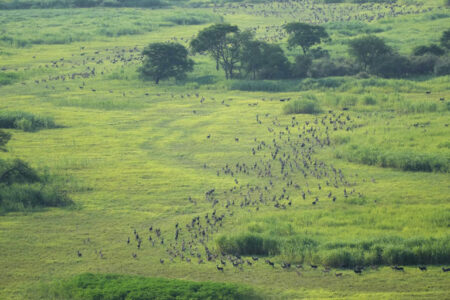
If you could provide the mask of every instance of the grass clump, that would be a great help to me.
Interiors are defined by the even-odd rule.
[[[286,114],[316,114],[322,112],[322,111],[319,105],[316,101],[308,99],[298,99],[293,101],[286,104],[283,108],[283,112]]]
[[[118,299],[140,300],[147,299],[236,299],[261,299],[251,288],[241,285],[224,283],[206,282],[195,282],[180,280],[157,278],[150,278],[135,276],[115,275],[93,274],[87,273],[75,277],[69,280],[55,283],[52,285],[43,287],[40,293],[41,299],[81,299],[85,300]]]
[[[219,251],[224,253],[236,255],[274,255],[279,253],[278,242],[274,239],[268,238],[253,234],[248,233],[236,236],[220,236],[216,241],[217,247]]]
[[[30,113],[22,112],[0,112],[0,128],[11,129],[19,129],[28,132],[39,131],[37,130],[45,129],[58,128],[54,121],[51,117],[46,117],[36,116]]]

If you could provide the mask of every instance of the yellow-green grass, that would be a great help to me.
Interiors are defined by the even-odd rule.
[[[309,270],[308,262],[322,264],[318,254],[306,258],[301,277],[293,270],[273,269],[261,261],[240,271],[228,266],[223,274],[217,271],[214,263],[198,264],[169,260],[164,247],[154,246],[144,239],[142,250],[137,251],[135,245],[127,245],[126,241],[133,231],[148,232],[148,226],[153,225],[172,235],[175,223],[186,224],[195,216],[212,212],[211,205],[205,201],[205,192],[214,186],[220,192],[235,186],[232,176],[216,176],[216,171],[226,164],[256,161],[251,152],[255,138],[269,141],[273,136],[267,131],[275,117],[283,124],[288,124],[293,116],[283,114],[284,98],[315,98],[325,112],[329,110],[341,112],[342,107],[350,107],[348,114],[363,126],[351,132],[339,131],[331,135],[332,145],[317,152],[316,157],[338,168],[356,184],[353,188],[365,195],[363,199],[339,197],[336,203],[324,199],[313,207],[310,201],[302,201],[299,193],[292,193],[293,206],[285,211],[263,205],[257,213],[254,208],[236,209],[234,216],[225,218],[224,226],[208,243],[213,249],[218,235],[230,236],[252,232],[275,238],[307,235],[323,243],[343,242],[354,243],[385,237],[449,239],[448,224],[450,211],[448,173],[411,172],[352,163],[336,157],[350,143],[398,151],[409,151],[449,158],[448,105],[439,98],[450,99],[449,77],[418,80],[373,80],[373,84],[366,86],[364,80],[350,79],[346,86],[332,90],[274,93],[231,91],[209,58],[196,56],[196,71],[184,82],[164,81],[159,86],[138,80],[136,72],[139,61],[112,64],[105,58],[126,49],[126,57],[140,54],[127,52],[137,46],[141,48],[152,41],[165,41],[175,36],[189,38],[205,25],[161,27],[149,33],[114,38],[93,36],[91,40],[60,45],[35,45],[29,48],[2,48],[1,62],[12,72],[16,67],[23,80],[11,85],[1,87],[0,110],[21,111],[54,118],[55,123],[64,127],[30,133],[11,129],[13,136],[2,158],[21,158],[40,170],[46,168],[62,182],[77,206],[67,209],[52,209],[31,213],[10,213],[0,217],[0,298],[13,299],[29,298],[40,285],[85,272],[127,274],[196,280],[245,283],[272,297],[297,298],[385,298],[400,299],[421,298],[446,298],[449,278],[436,264],[423,273],[414,266],[405,267],[405,273],[395,272],[386,265],[358,276],[350,269],[333,269],[330,274]],[[436,26],[423,43],[436,41],[445,19],[425,22],[415,39],[398,45],[405,54]],[[281,19],[250,16],[226,15],[225,20],[247,27],[254,23],[281,25]],[[96,68],[96,77],[48,81],[49,76],[86,71],[87,66]],[[421,102],[436,103],[436,111],[401,109]],[[255,176],[239,176],[241,184],[267,182]],[[269,258],[278,263],[285,260],[300,261],[298,256],[288,257],[282,254]],[[317,116],[296,115],[298,122],[313,121]],[[52,67],[52,62],[64,57],[64,66]],[[314,186],[313,193],[325,198],[328,190],[320,191]],[[304,184],[304,177],[297,173],[296,182]],[[405,17],[407,25],[414,23],[414,17]],[[105,254],[103,260],[94,252],[100,250]],[[366,96],[374,97],[375,103],[365,101]],[[82,65],[87,56],[96,59]],[[187,200],[189,195],[197,202],[196,206]],[[226,212],[221,203],[217,209],[219,213]],[[343,277],[335,277],[333,272],[343,272]],[[77,249],[83,253],[83,258],[77,258]],[[256,123],[257,113],[264,124]],[[138,253],[138,259],[131,258],[133,251]],[[160,14],[145,9],[144,14]],[[164,14],[170,15],[176,11],[164,10]],[[310,180],[311,187],[320,181]],[[160,265],[159,258],[167,259]],[[95,63],[103,58],[104,64]]]

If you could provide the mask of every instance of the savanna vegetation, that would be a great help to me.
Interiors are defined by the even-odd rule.
[[[450,257],[449,144],[449,1],[435,0],[361,1],[357,0],[253,1],[77,1],[0,0],[0,299],[204,299],[319,298],[446,299],[448,291]]]

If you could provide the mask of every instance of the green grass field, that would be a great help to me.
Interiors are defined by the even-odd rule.
[[[443,1],[404,1],[393,4],[306,4],[276,2],[246,5],[236,3],[200,8],[166,8],[161,10],[118,8],[0,10],[0,112],[6,116],[14,112],[27,112],[45,120],[50,117],[57,126],[38,130],[6,129],[13,136],[0,158],[6,160],[20,158],[39,171],[49,173],[75,204],[64,208],[39,208],[0,214],[0,299],[64,298],[77,294],[58,294],[58,285],[74,288],[82,273],[119,274],[139,285],[154,285],[159,279],[142,279],[148,277],[241,284],[263,297],[289,299],[316,298],[365,299],[448,299],[450,275],[440,269],[450,265],[450,142],[450,76],[391,79],[347,77],[263,82],[226,81],[222,71],[216,72],[214,62],[207,56],[194,55],[195,71],[182,81],[168,80],[157,85],[140,80],[136,70],[141,64],[140,52],[150,42],[176,40],[184,45],[206,25],[223,20],[244,28],[255,28],[257,38],[281,43],[291,60],[298,50],[287,50],[286,36],[280,30],[282,23],[297,20],[311,21],[316,12],[316,22],[325,25],[333,41],[321,46],[335,56],[346,56],[346,39],[374,32],[402,54],[410,54],[415,46],[436,42],[447,27],[450,14]],[[297,101],[311,101],[321,110],[314,114],[288,114],[285,106]],[[219,271],[221,251],[241,255],[246,264],[235,268],[228,259],[223,272]],[[281,263],[303,264],[303,269],[281,269]],[[220,258],[208,262],[205,246]],[[134,229],[143,240],[138,250]],[[366,266],[360,275],[353,272],[356,266]],[[191,226],[197,216],[202,228]],[[175,241],[175,225],[182,229]],[[403,272],[391,269],[396,265],[405,267]],[[267,258],[276,264],[274,268],[264,262]],[[158,227],[165,244],[155,234]],[[428,271],[419,271],[418,266],[427,265]],[[222,219],[214,222],[213,212]]]

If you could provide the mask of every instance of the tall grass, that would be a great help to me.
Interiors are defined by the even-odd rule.
[[[86,300],[119,299],[139,300],[150,299],[199,299],[248,300],[261,298],[250,288],[246,286],[236,284],[209,282],[198,282],[170,279],[133,276],[93,274],[88,273],[77,276],[65,281],[58,282],[42,287],[39,294],[42,298],[61,299],[81,299]]]
[[[295,100],[290,102],[286,104],[283,108],[283,112],[286,114],[316,114],[322,112],[322,111],[317,101],[306,99],[297,99]]]
[[[48,129],[55,128],[59,127],[54,122],[53,118],[49,117],[36,116],[30,113],[23,112],[17,111],[9,112],[5,111],[0,113],[0,128],[11,129],[18,129],[29,132],[37,131],[43,129]]]
[[[389,150],[376,147],[352,144],[336,151],[336,157],[345,159],[352,162],[356,162],[369,165],[374,165],[386,168],[388,167],[400,169],[406,171],[440,172],[450,172],[450,158],[444,154],[432,153],[421,153],[405,150]]]

